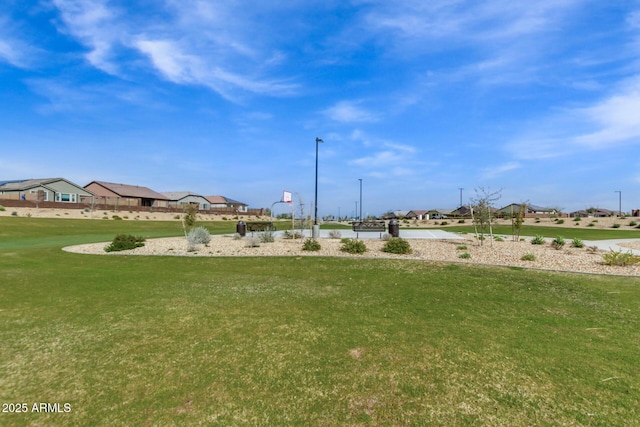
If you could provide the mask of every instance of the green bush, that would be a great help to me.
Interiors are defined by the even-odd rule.
[[[122,218],[120,216],[116,215],[112,215],[112,219],[115,220],[122,220]]]
[[[462,259],[469,259],[471,258],[471,254],[467,252],[460,254],[458,257]]]
[[[13,211],[11,214],[11,216],[18,216],[18,212],[17,211]]]
[[[611,250],[611,251],[603,255],[603,264],[607,265],[616,266],[629,266],[635,264],[640,263],[640,257],[630,252],[623,253],[622,251],[617,251]]]
[[[596,225],[594,224],[596,223],[592,222],[586,225],[589,227],[593,227]]]
[[[531,240],[531,244],[538,245],[543,245],[544,243],[544,237],[541,235],[537,235]]]
[[[447,221],[443,221],[442,220],[441,225],[448,225],[448,222]]]
[[[109,245],[103,249],[107,252],[129,250],[144,246],[145,239],[140,236],[127,235],[123,234],[118,234]]]
[[[504,238],[503,238],[500,236],[494,236],[494,241],[500,242],[504,242]]]
[[[398,254],[411,254],[413,251],[408,241],[402,238],[398,237],[393,237],[387,241],[383,246],[382,251],[389,253]]]
[[[5,211],[6,210],[4,206],[0,205],[0,211]]]
[[[638,223],[637,222],[632,220],[631,222],[630,220],[629,226],[633,226],[631,227],[638,225]]]
[[[463,224],[465,223],[465,219],[462,219],[458,220],[458,223]]]
[[[526,254],[521,257],[521,260],[526,261],[534,261],[536,260],[536,256],[533,254]]]
[[[572,241],[572,247],[581,248],[585,247],[583,242],[582,239],[578,238],[573,238]]]
[[[564,219],[556,219],[556,224],[564,224]]]
[[[361,254],[367,251],[366,245],[362,241],[358,240],[350,239],[342,239],[342,246],[340,250],[352,254]]]
[[[189,232],[187,236],[187,240],[190,245],[203,244],[207,245],[211,239],[210,231],[206,228],[201,226],[199,227],[192,228]]]
[[[614,223],[612,226],[612,228],[620,228],[621,224],[617,223]]]
[[[467,246],[465,245],[459,245],[455,248],[458,250],[467,250]]]
[[[558,236],[551,242],[551,246],[557,250],[559,250],[563,248],[566,242],[564,238],[562,236]]]
[[[311,239],[306,239],[303,244],[302,250],[307,251],[318,251],[322,248],[320,244],[316,239],[310,238]]]
[[[573,220],[573,221],[578,222],[582,221],[581,220],[581,217],[575,217]]]

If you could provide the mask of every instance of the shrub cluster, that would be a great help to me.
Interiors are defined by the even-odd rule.
[[[298,231],[293,231],[285,230],[283,234],[283,238],[286,239],[302,239],[304,236]]]
[[[342,236],[340,231],[338,230],[331,230],[329,233],[329,237],[332,239],[340,239]]]
[[[640,263],[640,256],[635,255],[629,251],[629,252],[624,253],[621,251],[617,251],[611,250],[611,251],[603,255],[603,264],[607,265],[618,266],[628,266]]]
[[[467,252],[461,254],[460,253],[459,258],[464,259],[469,259],[471,258],[471,254]]]
[[[576,248],[582,248],[584,247],[584,243],[583,243],[582,239],[578,238],[573,238],[572,241],[572,246]]]
[[[533,254],[524,254],[521,258],[521,260],[526,261],[534,261],[536,260],[536,256]]]
[[[392,237],[385,243],[382,249],[384,252],[396,254],[410,254],[413,252],[411,247],[408,241],[399,237]]]
[[[129,250],[134,249],[138,247],[144,246],[145,239],[140,236],[127,235],[123,234],[116,235],[111,244],[110,244],[103,249],[107,252]]]
[[[320,244],[316,239],[310,238],[304,241],[303,245],[302,250],[307,251],[318,251],[322,248]]]
[[[261,243],[271,243],[275,241],[275,235],[273,231],[264,231],[259,234],[259,239]]]
[[[346,252],[352,254],[361,254],[367,251],[366,245],[361,241],[348,238],[341,239],[342,244],[341,251]]]

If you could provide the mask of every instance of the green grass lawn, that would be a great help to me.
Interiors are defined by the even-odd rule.
[[[71,413],[0,413],[0,425],[441,425],[578,425],[601,426],[629,425],[640,418],[640,279],[543,272],[518,269],[439,264],[416,261],[300,257],[282,258],[196,258],[80,255],[60,251],[65,244],[109,240],[118,232],[149,236],[180,235],[177,223],[0,218],[0,400],[4,403],[51,403],[70,404]],[[206,224],[218,232],[233,232],[234,223]]]

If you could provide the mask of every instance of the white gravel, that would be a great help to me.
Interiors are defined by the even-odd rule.
[[[302,251],[303,241],[278,238],[272,243],[261,243],[259,247],[249,247],[250,236],[240,239],[226,236],[213,236],[209,245],[199,245],[195,251],[188,251],[186,239],[182,237],[150,239],[145,242],[145,246],[133,250],[107,253],[103,250],[108,243],[87,244],[63,248],[67,252],[116,256],[131,255],[209,257],[248,256],[324,256],[366,258],[389,258],[511,266],[559,271],[565,271],[585,273],[640,276],[640,265],[622,267],[602,265],[602,255],[607,251],[567,247],[557,250],[548,245],[532,245],[528,240],[515,242],[506,237],[504,242],[494,241],[485,242],[483,246],[479,246],[474,238],[468,237],[458,240],[418,239],[408,239],[413,250],[412,255],[396,255],[382,252],[384,241],[375,239],[364,240],[368,250],[364,255],[351,255],[340,250],[342,245],[339,239],[320,238],[321,250],[316,252]],[[534,254],[535,261],[524,261],[520,259],[526,254]],[[466,259],[458,257],[464,253],[470,254],[470,258]],[[459,249],[464,245],[467,249]]]

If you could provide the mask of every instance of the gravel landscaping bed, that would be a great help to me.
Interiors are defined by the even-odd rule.
[[[605,251],[586,248],[577,248],[567,247],[557,250],[549,245],[533,245],[528,241],[488,241],[481,247],[473,237],[466,237],[460,240],[408,239],[413,251],[411,255],[397,255],[383,252],[382,248],[385,242],[381,240],[364,240],[368,251],[361,255],[352,255],[341,251],[342,244],[339,239],[318,239],[322,249],[316,252],[303,251],[303,239],[294,240],[278,238],[272,243],[260,243],[260,247],[250,247],[250,237],[239,239],[229,236],[213,236],[209,245],[198,245],[195,250],[189,251],[185,237],[148,239],[143,247],[127,251],[106,253],[104,249],[109,243],[87,244],[63,248],[68,252],[114,256],[133,255],[160,256],[223,256],[321,256],[375,258],[390,258],[510,266],[572,272],[640,276],[640,265],[626,266],[608,266],[602,264],[602,257]],[[525,261],[520,258],[529,253],[536,258],[532,261]],[[464,253],[469,254],[468,258],[459,258]]]

